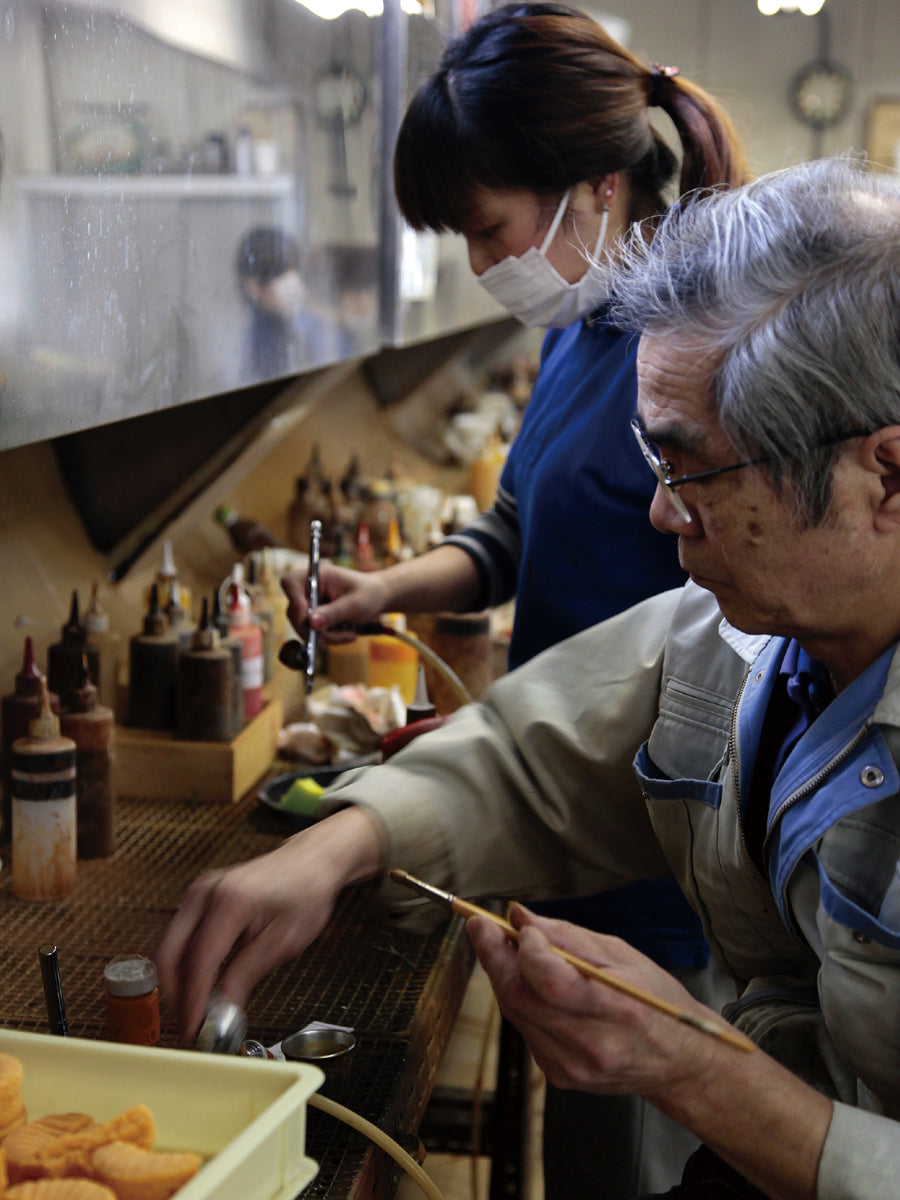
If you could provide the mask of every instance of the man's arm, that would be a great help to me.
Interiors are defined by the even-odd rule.
[[[633,756],[656,720],[666,635],[682,592],[663,594],[559,644],[493,685],[480,703],[465,706],[440,729],[418,739],[385,764],[346,775],[324,796],[324,812],[350,803],[364,808],[379,826],[386,848],[386,862],[463,896],[523,897],[588,894],[632,880],[670,873],[656,839],[632,768]],[[422,905],[397,888],[390,898],[400,911],[411,913]]]

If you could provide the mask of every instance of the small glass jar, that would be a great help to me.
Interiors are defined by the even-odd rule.
[[[150,1046],[157,1044],[160,1038],[160,1018],[158,976],[155,964],[144,955],[128,954],[114,957],[104,969],[104,983],[106,991],[107,1023],[107,1036],[110,1041]]]

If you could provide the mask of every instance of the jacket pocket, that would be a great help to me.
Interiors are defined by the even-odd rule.
[[[655,801],[689,800],[699,802],[713,809],[718,809],[721,803],[722,793],[722,784],[714,780],[689,778],[672,778],[660,770],[651,757],[649,751],[650,743],[646,743],[639,749],[634,762],[634,769],[642,790],[652,808]]]

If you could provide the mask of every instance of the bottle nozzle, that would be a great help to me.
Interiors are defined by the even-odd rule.
[[[165,539],[163,544],[161,564],[159,570],[159,578],[169,580],[175,578],[177,574],[175,566],[171,539]]]
[[[78,673],[76,686],[73,692],[73,708],[79,712],[86,712],[96,708],[98,700],[98,691],[91,678],[87,653],[83,652],[81,657],[81,661],[78,668]]]
[[[41,676],[40,711],[38,716],[29,722],[29,736],[36,738],[47,738],[58,737],[60,733],[60,724],[59,719],[52,711],[49,692],[45,678]]]
[[[89,632],[103,632],[109,628],[109,617],[102,606],[99,595],[99,584],[95,581],[92,585],[90,598],[84,621],[85,629]]]
[[[77,589],[73,589],[71,599],[70,610],[68,619],[62,628],[63,640],[83,636],[84,630],[80,619],[79,604]]]

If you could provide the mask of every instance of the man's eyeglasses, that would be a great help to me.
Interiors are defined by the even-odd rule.
[[[631,427],[643,455],[674,508],[684,520],[691,522],[689,510],[678,494],[676,489],[687,483],[704,481],[728,472],[755,465],[761,465],[771,460],[766,458],[747,460],[700,472],[673,477],[671,464],[662,457],[657,447],[650,439],[640,417],[636,415],[631,421]],[[856,429],[816,442],[815,449],[858,437],[868,436],[869,430]]]

